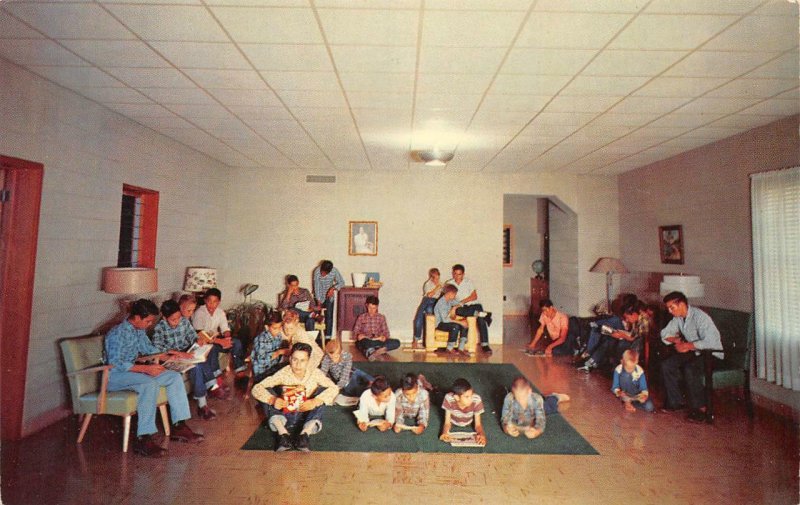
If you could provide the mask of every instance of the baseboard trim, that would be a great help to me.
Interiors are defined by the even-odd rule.
[[[24,438],[36,433],[67,417],[71,414],[72,411],[62,406],[60,406],[43,413],[29,420],[25,421],[23,425],[22,436]]]

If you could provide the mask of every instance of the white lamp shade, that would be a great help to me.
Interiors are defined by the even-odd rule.
[[[102,289],[104,292],[116,294],[133,294],[152,293],[158,291],[158,278],[157,269],[153,268],[129,268],[107,267],[103,269]]]
[[[616,273],[623,274],[629,272],[620,259],[609,257],[600,257],[590,270],[590,272],[601,273]]]
[[[184,291],[197,292],[201,292],[207,289],[217,287],[217,273],[215,268],[205,267],[187,267],[184,285]]]
[[[660,295],[664,296],[671,292],[676,291],[683,293],[688,298],[699,298],[704,296],[704,284],[700,283],[700,276],[686,275],[665,275],[663,280],[660,284]]]

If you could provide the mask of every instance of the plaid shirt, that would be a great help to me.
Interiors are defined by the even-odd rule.
[[[188,319],[182,317],[177,327],[172,328],[164,318],[156,324],[152,340],[154,345],[161,352],[173,350],[185,351],[194,344],[197,338],[197,333]]]
[[[514,397],[513,393],[509,392],[506,396],[503,403],[501,418],[501,425],[513,424],[517,426],[528,427],[532,426],[540,431],[544,431],[546,424],[546,419],[544,409],[544,404],[542,396],[535,392],[531,392],[527,402],[527,407],[523,408],[519,402]]]
[[[648,339],[650,334],[653,322],[649,316],[640,313],[639,317],[636,323],[633,327],[632,334],[634,338],[643,338],[644,340]]]
[[[353,329],[353,335],[357,336],[364,333],[367,337],[378,336],[390,337],[389,329],[384,315],[377,313],[373,315],[366,312],[358,316]]]
[[[318,302],[323,302],[326,298],[327,292],[332,286],[337,290],[345,286],[345,282],[339,271],[334,267],[326,276],[322,276],[318,266],[313,272],[313,283],[314,295]]]
[[[104,344],[105,350],[105,363],[113,366],[111,373],[127,372],[134,364],[136,358],[140,355],[156,354],[160,352],[157,348],[153,346],[144,330],[136,329],[130,322],[126,320],[110,330],[106,336]]]
[[[251,358],[253,372],[255,376],[262,374],[273,367],[279,364],[283,357],[272,358],[273,353],[279,349],[286,340],[281,332],[275,337],[268,331],[262,331],[254,340]]]
[[[352,366],[353,362],[352,355],[346,351],[342,351],[340,360],[338,363],[334,363],[328,354],[325,355],[321,363],[320,370],[334,381],[336,381],[338,388],[343,389],[349,383],[352,373]]]
[[[281,293],[280,302],[278,308],[282,310],[289,309],[294,309],[297,303],[308,301],[313,307],[314,303],[314,300],[309,290],[300,287],[298,292],[292,294],[287,300],[285,292]]]
[[[412,418],[416,419],[418,425],[428,425],[430,408],[429,392],[420,386],[413,402],[407,398],[401,388],[398,388],[395,395],[396,397],[395,418],[398,422],[402,422],[406,418]]]

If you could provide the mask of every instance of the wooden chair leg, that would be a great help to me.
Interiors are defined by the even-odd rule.
[[[81,443],[84,437],[87,430],[93,414],[87,414],[83,415],[81,426],[78,437],[77,443]]]
[[[748,417],[752,420],[754,416],[754,411],[751,394],[749,370],[744,370],[744,375],[745,373],[743,389],[744,387],[744,395]]]
[[[123,453],[127,452],[128,448],[128,444],[130,435],[131,415],[127,415],[123,417]]]
[[[169,418],[167,410],[167,404],[163,404],[159,406],[159,408],[161,415],[162,421],[164,428],[165,434],[168,438],[170,435],[170,427]]]
[[[706,410],[706,422],[709,424],[713,424],[714,418],[714,400],[713,396],[714,392],[713,383],[713,355],[709,352],[704,352],[703,355],[704,360],[705,380]]]

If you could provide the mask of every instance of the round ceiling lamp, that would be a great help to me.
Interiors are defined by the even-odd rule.
[[[415,158],[422,162],[424,162],[426,166],[440,167],[444,166],[454,158],[454,151],[441,151],[437,149],[432,149],[430,150],[422,150],[414,152]]]

